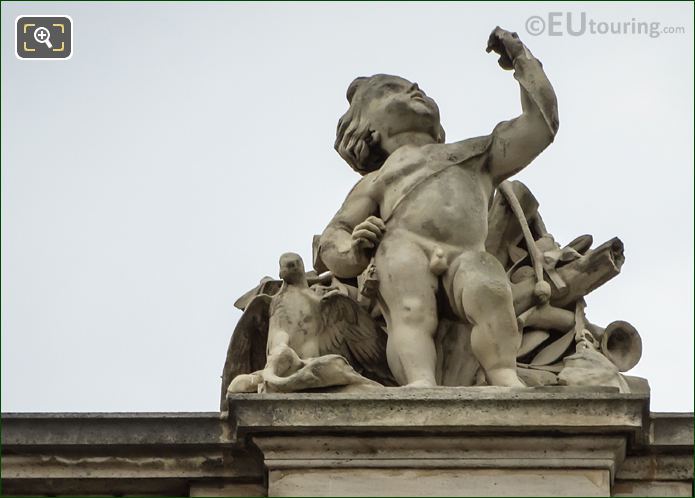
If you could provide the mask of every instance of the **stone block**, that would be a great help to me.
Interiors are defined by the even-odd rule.
[[[610,480],[607,471],[594,469],[568,470],[529,469],[524,470],[466,469],[383,469],[346,468],[342,469],[307,469],[297,472],[283,470],[269,471],[269,496],[610,496]]]
[[[189,496],[194,497],[261,497],[266,496],[266,489],[264,485],[259,483],[193,483],[190,487]]]
[[[551,431],[566,433],[626,433],[635,438],[644,438],[644,429],[648,423],[649,394],[621,394],[610,388],[512,388],[486,387],[482,388],[452,388],[418,389],[396,388],[357,394],[315,393],[271,394],[234,394],[229,396],[229,417],[237,434],[267,432],[376,432],[458,432],[501,431],[525,433]]]
[[[693,490],[692,481],[616,481],[614,485],[613,496],[620,497],[688,497],[693,496]]]
[[[505,435],[475,436],[471,435],[427,436],[407,435],[384,437],[376,436],[315,436],[307,435],[279,436],[261,435],[253,438],[253,442],[261,449],[268,472],[268,492],[270,496],[561,496],[610,496],[610,484],[616,468],[624,458],[625,438],[618,436],[593,437],[581,436],[524,436]]]

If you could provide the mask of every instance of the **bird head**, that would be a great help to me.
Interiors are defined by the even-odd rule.
[[[299,283],[305,280],[305,270],[302,257],[295,253],[284,253],[280,258],[279,264],[280,266],[280,270],[279,275],[282,280],[290,284]]]

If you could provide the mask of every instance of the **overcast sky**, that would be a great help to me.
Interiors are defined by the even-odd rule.
[[[538,197],[547,227],[561,243],[590,232],[597,244],[617,235],[624,241],[626,260],[622,274],[587,297],[589,319],[601,326],[618,319],[630,321],[641,333],[645,350],[640,364],[629,373],[650,379],[653,411],[692,411],[693,399],[693,4],[440,3],[224,4],[2,3],[2,411],[206,411],[218,408],[219,380],[229,338],[239,315],[232,302],[265,275],[276,275],[279,254],[293,250],[311,262],[311,237],[323,230],[358,177],[333,149],[336,122],[346,109],[345,90],[354,77],[384,72],[411,78],[438,101],[449,142],[481,135],[520,112],[518,84],[484,51],[489,33],[497,25],[516,32],[542,62],[558,96],[561,125],[555,143],[518,176]],[[18,61],[14,55],[14,20],[25,14],[68,14],[74,21],[74,56],[68,61]],[[588,22],[659,22],[661,27],[684,27],[682,34],[567,34],[566,17],[560,16],[560,36],[530,35],[525,26],[532,15],[548,21],[549,10],[571,12],[576,23],[584,11]]]

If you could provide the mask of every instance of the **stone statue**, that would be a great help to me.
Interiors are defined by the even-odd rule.
[[[418,387],[436,386],[436,351],[434,338],[438,325],[436,294],[441,287],[458,318],[472,322],[471,347],[490,385],[523,386],[516,373],[516,355],[521,339],[516,323],[510,286],[501,263],[485,250],[487,227],[487,208],[497,185],[526,166],[552,142],[558,127],[557,106],[554,91],[542,68],[516,34],[497,28],[490,36],[487,49],[500,55],[499,64],[506,69],[513,69],[521,87],[522,115],[499,125],[487,136],[446,144],[437,106],[416,84],[396,76],[382,75],[356,79],[346,92],[351,107],[338,123],[337,151],[355,169],[364,174],[320,238],[320,255],[327,268],[340,277],[357,277],[373,260],[379,274],[379,295],[383,302],[389,334],[387,353],[389,367],[400,384]]]
[[[591,250],[593,239],[590,235],[581,235],[562,247],[547,230],[539,211],[539,203],[523,183],[506,181],[497,191],[488,214],[488,233],[485,248],[502,264],[510,281],[518,327],[522,334],[522,341],[517,354],[517,371],[527,385],[596,385],[617,387],[623,392],[631,391],[626,379],[617,372],[624,372],[635,366],[641,357],[641,339],[635,328],[625,321],[616,321],[603,328],[589,322],[586,317],[584,296],[619,274],[624,261],[622,242],[616,237]],[[548,294],[538,292],[540,282],[546,282]]]
[[[281,256],[281,281],[267,277],[235,303],[244,312],[231,339],[222,381],[222,406],[225,410],[227,392],[294,391],[307,389],[456,386],[493,386],[590,385],[612,386],[625,393],[632,388],[628,378],[619,374],[635,366],[641,355],[639,333],[627,322],[614,322],[604,329],[587,321],[583,297],[618,274],[624,260],[622,243],[616,237],[592,250],[593,237],[584,234],[562,247],[547,230],[538,211],[539,203],[523,183],[506,180],[525,167],[553,141],[559,127],[556,97],[541,65],[515,34],[497,27],[489,37],[487,51],[498,53],[501,68],[513,71],[521,89],[522,115],[497,125],[490,135],[446,144],[437,105],[417,84],[400,77],[382,74],[354,79],[347,90],[348,110],[338,123],[335,149],[361,177],[321,236],[314,236],[314,271],[306,272],[300,257],[289,253]]]
[[[260,350],[267,348],[263,368],[251,373],[229,372],[229,392],[278,392],[341,386],[380,387],[380,384],[359,374],[349,364],[354,364],[369,377],[393,385],[392,377],[386,365],[386,335],[368,313],[356,302],[335,289],[319,285],[309,286],[301,256],[287,252],[280,257],[280,277],[283,281],[281,288],[272,297],[264,294],[255,297],[249,308],[255,307],[264,321],[265,333],[257,334],[253,327],[240,329],[236,342],[230,349],[230,353],[240,359],[248,355],[252,349]],[[236,366],[244,361],[235,361]]]

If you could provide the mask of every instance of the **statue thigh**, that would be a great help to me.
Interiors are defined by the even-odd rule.
[[[443,277],[443,284],[451,306],[455,313],[462,319],[475,325],[487,319],[490,313],[501,317],[515,319],[511,288],[505,272],[502,266],[494,256],[484,251],[469,251],[461,254],[453,262]]]
[[[437,278],[430,272],[428,256],[419,245],[411,241],[407,237],[391,235],[382,241],[374,257],[379,279],[379,297],[390,333],[404,325],[409,328],[414,327],[422,329],[432,336],[437,327],[437,306],[436,302]]]

